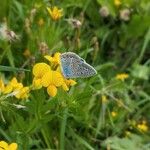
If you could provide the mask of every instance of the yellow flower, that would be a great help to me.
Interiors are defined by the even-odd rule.
[[[147,132],[148,130],[147,122],[146,121],[142,121],[142,123],[137,124],[137,127],[140,131]]]
[[[138,124],[137,127],[138,129],[145,132],[148,131],[148,126],[144,124]]]
[[[54,64],[55,65],[60,65],[60,55],[62,55],[58,52],[56,53],[55,53],[53,57],[52,57],[48,55],[44,56],[44,58],[46,58],[51,64],[52,62],[52,66]]]
[[[32,71],[34,76],[33,80],[32,85],[34,89],[38,89],[42,88],[42,83],[41,85],[42,80],[41,82],[43,76],[48,72],[52,71],[51,70],[50,66],[45,63],[38,63],[33,66],[33,70]]]
[[[45,87],[47,87],[51,84],[55,85],[57,87],[61,86],[63,82],[63,78],[61,74],[59,72],[55,71],[50,71],[46,73],[42,78],[42,85]]]
[[[62,86],[62,88],[66,91],[68,91],[70,86],[73,86],[77,84],[77,82],[71,79],[65,79],[64,77],[64,82]]]
[[[0,150],[17,150],[18,146],[17,143],[11,143],[10,145],[4,141],[0,141]]]
[[[33,76],[34,74],[33,83],[32,81],[33,88],[38,89],[42,87],[46,87],[47,89],[47,93],[51,96],[53,97],[56,96],[58,87],[62,87],[65,91],[68,91],[70,86],[72,86],[76,84],[76,82],[74,80],[70,79],[65,79],[61,72],[60,67],[60,53],[55,53],[53,57],[52,57],[48,55],[44,56],[49,62],[50,60],[51,65],[53,65],[52,70],[50,66],[44,63],[37,63],[33,68]]]
[[[34,89],[38,89],[42,88],[41,79],[37,78],[33,78],[32,84],[33,88]]]
[[[119,0],[114,0],[114,5],[118,7],[119,6],[121,5],[121,1]]]
[[[4,91],[5,87],[4,83],[2,79],[0,79],[0,93]]]
[[[16,78],[17,77],[13,77],[11,81],[10,80],[10,85],[15,86],[18,82]]]
[[[106,96],[104,95],[102,95],[102,103],[106,103],[108,101]]]
[[[69,89],[65,82],[64,82],[62,86],[63,90],[68,91]]]
[[[41,17],[38,21],[38,25],[41,26],[45,25],[44,24],[44,19],[42,18]]]
[[[6,94],[13,92],[15,92],[15,94],[14,94],[16,98],[20,99],[27,98],[29,94],[29,87],[23,87],[23,84],[18,82],[16,78],[14,77],[6,86],[4,89],[3,93]]]
[[[15,92],[15,94],[14,94],[16,98],[21,99],[19,98],[23,99],[21,98],[27,98],[29,93],[29,87],[23,87],[23,84],[18,82],[16,78],[15,77],[13,78],[12,79],[6,86],[3,91],[4,94],[9,94],[7,93]]]
[[[12,92],[13,88],[9,83],[8,86],[7,84],[3,91],[4,94],[7,94]]]
[[[21,90],[19,89],[23,88],[23,84],[21,83],[17,83],[17,84],[13,86],[13,91],[17,90]]]
[[[61,9],[59,9],[55,6],[52,8],[47,7],[48,12],[52,19],[56,21],[56,20],[60,19],[63,15],[63,10]]]
[[[116,117],[117,115],[118,114],[114,111],[111,112],[112,117]]]
[[[57,92],[57,90],[56,86],[52,85],[49,85],[47,88],[47,93],[51,96],[53,97],[56,96]]]
[[[20,89],[19,89],[17,94],[15,96],[16,98],[21,99],[28,98],[29,94],[29,90],[30,92],[29,87],[24,87]]]
[[[118,74],[116,75],[116,79],[119,80],[123,81],[129,77],[129,75],[125,73],[121,73],[123,74]]]
[[[77,84],[77,82],[71,79],[66,80],[65,78],[65,84],[66,82],[67,86],[75,86],[73,85]]]
[[[54,97],[57,93],[57,88],[55,87],[59,87],[62,86],[63,82],[63,78],[61,74],[59,72],[55,71],[52,71],[52,70],[48,72],[43,76],[41,81],[42,85],[42,86],[47,87],[47,91],[50,96]]]
[[[3,93],[6,94],[11,93],[11,92],[22,88],[23,87],[22,83],[18,83],[17,79],[14,77],[6,86],[4,89]]]
[[[51,70],[50,66],[45,63],[38,63],[33,66],[33,71],[32,71],[34,76],[37,78],[42,78],[45,73],[51,71]]]

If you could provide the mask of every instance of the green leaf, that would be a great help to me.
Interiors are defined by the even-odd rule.
[[[143,138],[137,135],[131,134],[130,137],[120,138],[115,136],[113,137],[107,138],[102,145],[105,147],[108,145],[110,146],[110,149],[117,150],[141,150],[144,145],[144,144],[142,139]]]
[[[148,15],[142,16],[138,15],[134,14],[136,15],[133,15],[131,21],[130,20],[129,24],[122,24],[122,26],[121,27],[123,32],[126,39],[133,38],[137,38],[145,34],[145,31],[149,28],[150,24],[150,20]],[[143,22],[145,23],[140,23]]]
[[[150,73],[150,68],[148,66],[136,64],[137,65],[134,65],[132,70],[131,71],[132,76],[133,76],[140,79],[147,80],[149,79]]]

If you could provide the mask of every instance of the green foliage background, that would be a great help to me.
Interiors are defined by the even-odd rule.
[[[59,1],[49,0],[3,0],[0,5],[0,17],[1,25],[6,19],[9,28],[20,36],[20,40],[11,43],[0,40],[0,63],[1,76],[5,76],[6,80],[10,80],[13,76],[17,76],[20,72],[13,67],[20,68],[28,59],[23,55],[24,49],[29,49],[36,62],[45,61],[39,50],[39,43],[44,42],[49,46],[49,54],[59,52],[73,51],[85,59],[90,64],[94,66],[98,73],[96,76],[86,79],[77,79],[77,85],[71,88],[69,92],[67,93],[59,89],[57,96],[53,98],[49,97],[44,89],[32,91],[28,100],[22,101],[18,101],[13,97],[9,97],[4,99],[0,98],[0,110],[1,114],[0,123],[0,140],[18,143],[20,150],[37,149],[41,150],[46,149],[71,150],[99,150],[97,149],[106,150],[125,150],[129,149],[134,150],[146,150],[150,149],[150,131],[143,132],[137,129],[137,124],[146,119],[148,127],[150,120],[150,82],[149,84],[150,71],[150,4],[149,0],[122,0],[120,8],[115,6],[113,0],[65,0]],[[57,21],[53,21],[50,17],[46,9],[47,6],[56,6],[63,9],[63,17]],[[32,66],[29,62],[24,68],[31,71],[24,71],[25,77],[21,81],[26,85],[32,84]],[[131,13],[129,21],[124,21],[119,18],[119,12],[125,8],[131,9]],[[82,26],[78,29],[73,28],[65,19],[75,18],[83,21]],[[123,82],[115,79],[116,74],[125,72],[129,74],[129,78]],[[99,9],[103,6],[107,6],[110,14],[107,18],[100,16]],[[30,27],[30,32],[28,33],[25,24],[27,18],[32,20]],[[44,18],[44,25],[39,27],[38,23],[40,18]],[[26,108],[18,109],[11,104],[16,104],[25,106]],[[102,95],[106,96],[108,100],[105,104],[102,101]],[[114,118],[111,114],[112,110],[118,114]],[[130,136],[125,135],[126,130],[131,132]],[[32,12],[34,8],[36,12],[32,19]],[[118,106],[118,100],[122,101],[122,106]]]

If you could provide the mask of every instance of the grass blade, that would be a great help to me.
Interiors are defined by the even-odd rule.
[[[94,150],[94,148],[86,141],[78,135],[70,128],[70,134],[71,132],[73,136],[77,139],[80,144],[84,145],[87,149],[92,150]]]
[[[0,65],[0,71],[31,71],[27,69],[13,67],[5,66]]]

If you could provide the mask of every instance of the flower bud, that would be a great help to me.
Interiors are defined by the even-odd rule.
[[[107,6],[102,6],[99,11],[100,15],[105,18],[106,17],[110,16],[109,15],[109,10]]]
[[[69,18],[71,19],[66,19],[70,25],[74,28],[80,28],[82,24],[81,21],[77,20],[78,19]]]
[[[126,9],[121,10],[120,13],[120,19],[124,21],[129,21],[131,12],[130,11],[127,7]]]
[[[49,49],[48,46],[45,42],[40,42],[39,45],[39,51],[40,51],[42,55],[46,55],[47,54]]]
[[[1,25],[0,30],[0,39],[1,39],[12,42],[12,41],[19,40],[19,36],[17,35],[16,34],[16,33],[8,28],[6,23],[5,23]]]

